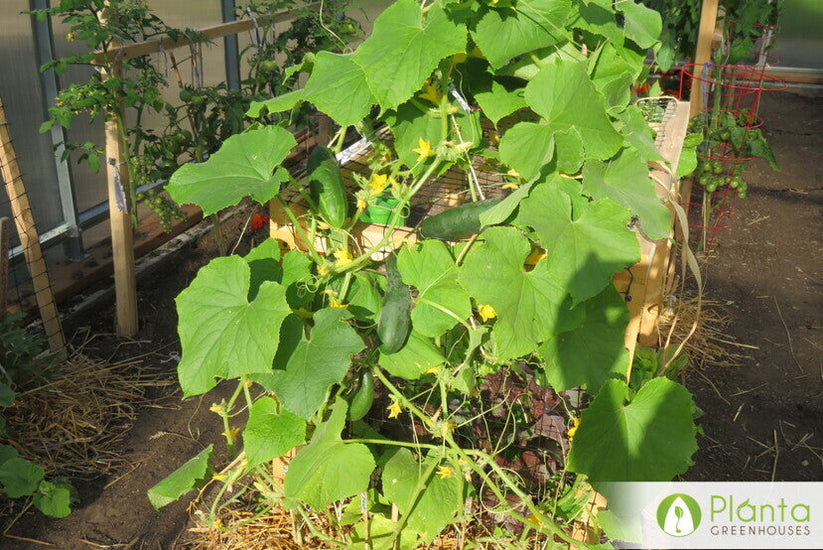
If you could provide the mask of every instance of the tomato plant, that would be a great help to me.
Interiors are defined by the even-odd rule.
[[[66,40],[86,42],[88,52],[54,60],[40,69],[63,73],[70,64],[95,66],[86,82],[74,83],[60,91],[54,106],[49,109],[52,118],[41,125],[41,132],[48,131],[55,123],[69,129],[77,114],[86,113],[91,121],[101,116],[107,120],[116,118],[123,133],[124,167],[129,176],[126,192],[132,204],[140,201],[157,213],[164,228],[170,231],[173,220],[185,217],[179,207],[156,188],[137,194],[137,188],[165,180],[183,163],[192,160],[202,162],[228,137],[242,131],[249,121],[245,114],[251,101],[290,91],[295,82],[280,70],[274,56],[285,54],[289,62],[302,61],[306,48],[343,43],[357,34],[358,30],[351,20],[342,15],[343,3],[336,0],[330,7],[342,13],[329,24],[321,22],[318,14],[304,9],[288,29],[273,39],[273,22],[263,22],[258,27],[258,40],[240,53],[248,61],[249,73],[238,90],[229,90],[225,83],[209,86],[195,83],[183,86],[173,53],[165,60],[178,76],[180,104],[168,102],[163,91],[169,86],[168,78],[148,55],[116,60],[123,73],[113,75],[113,62],[106,56],[101,64],[95,65],[98,54],[110,52],[115,46],[164,36],[187,37],[195,43],[198,39],[198,31],[177,29],[169,26],[154,13],[147,2],[135,0],[62,0],[51,8],[31,11],[40,18],[58,17],[71,28]],[[105,153],[101,143],[65,143],[64,160],[73,155],[98,173]],[[293,7],[293,1],[261,0],[238,8],[238,17],[258,16]],[[157,130],[144,124],[150,114],[159,114],[164,121]]]
[[[349,195],[341,202],[337,158],[324,149],[313,160],[308,182],[296,179],[281,164],[297,145],[291,133],[279,125],[258,124],[227,139],[207,161],[180,167],[167,187],[174,201],[198,204],[207,215],[247,198],[280,204],[306,248],[284,252],[270,239],[246,255],[217,258],[203,268],[177,299],[182,356],[177,375],[185,398],[205,394],[221,380],[235,380],[234,395],[211,406],[223,425],[229,449],[245,455],[216,476],[210,469],[211,447],[149,491],[158,507],[205,481],[222,485],[206,519],[218,520],[220,497],[248,475],[267,505],[320,513],[338,500],[354,511],[353,529],[334,545],[410,548],[430,540],[449,524],[466,522],[473,502],[488,502],[529,529],[572,544],[567,516],[555,500],[530,494],[520,478],[509,472],[503,447],[478,434],[476,425],[502,409],[515,427],[553,435],[558,443],[556,494],[568,494],[572,477],[600,488],[605,481],[667,480],[686,470],[696,446],[693,401],[687,389],[665,376],[632,377],[624,336],[629,317],[624,299],[612,286],[612,275],[640,261],[639,241],[630,226],[634,217],[651,239],[668,237],[672,221],[668,206],[658,198],[646,164],[659,158],[643,115],[631,101],[630,86],[644,74],[643,60],[661,32],[661,16],[631,0],[618,3],[570,0],[433,2],[398,0],[375,20],[373,32],[351,53],[316,51],[304,88],[250,105],[250,117],[290,111],[303,102],[330,116],[340,127],[333,150],[338,153],[350,128],[371,137],[375,122],[389,127],[392,140],[374,143],[366,173],[348,176]],[[442,233],[443,223],[379,261],[415,195],[450,167],[464,168],[473,200],[485,199],[474,170],[478,160],[512,190],[501,201],[450,214],[471,237]],[[379,243],[361,247],[351,235],[369,206],[388,194],[397,201]],[[503,372],[514,373],[533,394],[486,408],[480,398]],[[532,424],[553,407],[563,410],[560,432]],[[282,484],[271,475],[271,462],[296,448]],[[573,408],[565,392],[584,387],[590,406]],[[289,190],[300,193],[306,213],[287,200]],[[390,419],[402,421],[407,430],[386,429]],[[243,409],[250,411],[245,426],[236,415]],[[564,425],[575,426],[571,447]]]

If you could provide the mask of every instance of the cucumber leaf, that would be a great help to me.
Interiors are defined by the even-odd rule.
[[[291,413],[287,410],[278,411],[278,405],[272,397],[264,396],[257,400],[249,410],[249,417],[243,433],[243,438],[245,453],[250,466],[266,463],[276,458],[284,455],[293,448],[304,443],[306,435],[306,422],[301,418]]]
[[[184,464],[167,477],[148,490],[148,498],[155,509],[161,508],[175,501],[204,482],[209,470],[208,461],[213,450],[213,444],[209,446]]]
[[[534,229],[547,253],[548,269],[558,286],[569,290],[575,304],[586,300],[596,295],[611,282],[613,274],[640,261],[640,246],[636,236],[628,227],[630,212],[608,199],[582,204],[572,219],[571,200],[562,189],[548,185],[540,185],[533,188],[528,198],[521,202],[518,220]]]
[[[672,213],[657,195],[655,182],[649,176],[647,163],[636,149],[624,149],[617,157],[607,162],[593,161],[587,163],[583,170],[583,192],[596,200],[607,198],[628,209],[639,218],[643,232],[652,240],[668,237],[672,224]]]
[[[514,227],[493,227],[484,231],[466,256],[459,275],[459,283],[467,289],[478,305],[490,305],[496,313],[491,333],[497,347],[496,354],[502,358],[517,357],[535,351],[539,343],[553,334],[559,325],[570,322],[573,327],[578,319],[567,320],[567,314],[576,317],[579,313],[570,311],[566,302],[566,291],[547,271],[545,262],[540,262],[530,271],[526,271],[525,262],[532,250],[532,244]]]
[[[422,335],[416,331],[412,331],[404,347],[392,354],[381,354],[379,361],[381,366],[394,376],[398,376],[407,380],[416,380],[423,376],[429,370],[445,362],[445,358],[434,344],[431,338]]]
[[[695,425],[692,418],[693,400],[686,388],[666,378],[655,378],[642,387],[629,403],[630,389],[622,380],[608,380],[588,408],[582,412],[580,424],[574,437],[568,460],[568,470],[586,474],[594,487],[598,489],[598,482],[613,481],[668,481],[685,471],[691,463],[690,458],[697,449]]]
[[[38,486],[43,479],[44,475],[44,470],[39,466],[25,459],[18,457],[14,457],[6,460],[0,465],[0,482],[6,495],[11,498],[18,498],[31,495],[36,491]]]
[[[453,256],[443,242],[429,239],[422,242],[411,248],[407,247],[401,248],[397,258],[397,266],[405,283],[415,287],[418,291],[414,300],[415,306],[411,313],[412,324],[420,334],[434,338],[441,335],[451,328],[460,320],[468,318],[471,314],[471,303],[468,294],[457,282],[457,267]]]
[[[351,363],[351,356],[364,349],[364,342],[346,320],[352,315],[342,308],[325,308],[315,312],[313,318],[314,322],[309,339],[303,334],[288,358],[284,370],[274,370],[273,385],[279,399],[285,409],[304,419],[309,419],[324,401],[328,387],[342,381]]]
[[[525,90],[525,97],[530,107],[544,119],[555,131],[567,131],[573,127],[578,131],[584,144],[587,158],[607,159],[618,152],[623,142],[622,137],[613,126],[606,113],[606,104],[603,96],[598,91],[588,75],[586,63],[556,59],[552,63],[548,64],[530,81]]]
[[[615,4],[615,8],[623,14],[624,20],[624,30],[626,37],[636,43],[640,48],[647,49],[652,47],[658,43],[662,30],[662,19],[660,13],[640,3],[636,3],[632,0],[624,0]]]
[[[545,342],[540,348],[540,353],[545,362],[545,375],[549,384],[557,391],[564,391],[577,386],[584,386],[592,393],[596,393],[607,379],[625,377],[628,368],[630,356],[624,345],[626,327],[631,319],[623,297],[609,284],[600,294],[577,306],[585,311],[585,318],[580,325],[569,331],[561,333]]]
[[[197,204],[206,216],[238,203],[247,195],[261,204],[276,196],[282,182],[288,181],[290,175],[280,165],[296,144],[294,137],[289,131],[278,126],[268,126],[229,137],[222,145],[205,163],[182,165],[172,176],[166,188],[173,200],[180,204]]]
[[[39,485],[37,490],[33,496],[33,504],[43,513],[49,516],[59,518],[66,517],[71,513],[72,487],[64,480],[57,480],[54,482],[43,480]]]
[[[192,284],[176,298],[179,321],[178,330],[182,348],[182,359],[178,365],[178,378],[185,397],[203,393],[216,386],[215,378],[232,378],[254,373],[271,372],[273,358],[278,348],[280,325],[290,311],[286,298],[286,289],[276,282],[266,281],[260,284],[255,300],[249,301],[251,267],[247,261],[237,255],[215,259],[200,270]]]
[[[296,507],[301,501],[321,511],[332,502],[363,492],[368,489],[371,474],[375,467],[374,459],[367,446],[357,443],[345,443],[340,436],[345,425],[347,409],[347,403],[341,398],[335,402],[328,420],[318,426],[309,444],[300,450],[291,462],[285,476],[284,485],[285,494],[284,507],[288,509]]]
[[[443,58],[466,50],[467,27],[448,15],[438,3],[428,5],[425,19],[420,5],[413,0],[399,0],[391,5],[375,20],[372,34],[357,49],[352,58],[362,69],[372,93],[384,110],[396,107],[407,100],[418,90]]]
[[[564,28],[564,24],[572,12],[570,0],[518,0],[514,5],[500,8],[486,7],[481,12],[472,36],[492,67],[498,69],[515,56],[537,49],[547,47],[570,38],[569,32]]]
[[[436,458],[430,455],[419,463],[408,449],[402,448],[394,453],[384,466],[382,478],[384,494],[389,501],[396,504],[401,514],[407,518],[407,525],[414,531],[418,532],[425,543],[432,540],[453,518],[461,506],[462,496],[460,491],[461,485],[457,472],[450,476],[430,475],[427,480],[423,478],[424,473]],[[417,493],[422,484],[422,492]]]

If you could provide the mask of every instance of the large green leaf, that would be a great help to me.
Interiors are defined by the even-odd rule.
[[[213,450],[213,444],[209,446],[188,461],[167,477],[148,490],[148,497],[153,507],[158,509],[175,501],[204,482],[209,468],[208,461]]]
[[[426,240],[411,248],[403,247],[398,254],[397,266],[405,283],[418,289],[414,301],[415,305],[411,315],[413,325],[420,334],[431,337],[438,337],[454,326],[458,321],[467,319],[471,314],[471,303],[468,294],[457,282],[457,268],[454,257],[442,241]]]
[[[506,164],[514,169],[525,179],[529,180],[537,176],[541,168],[547,164],[553,159],[555,151],[554,137],[557,130],[550,125],[545,123],[520,122],[508,130],[502,137],[499,145],[500,159]]]
[[[406,344],[398,352],[391,354],[381,354],[379,361],[381,366],[394,376],[398,376],[407,380],[414,380],[418,379],[429,370],[445,362],[446,359],[434,344],[432,339],[412,331]]]
[[[434,538],[453,518],[462,505],[461,484],[457,477],[460,472],[453,472],[451,476],[445,477],[434,474],[424,479],[425,472],[437,458],[430,456],[419,463],[408,449],[402,448],[394,453],[384,466],[382,478],[384,494],[389,501],[396,505],[401,514],[407,517],[407,524],[411,529],[420,533],[423,540],[427,542]]]
[[[284,480],[285,500],[283,505],[287,508],[294,508],[300,500],[320,511],[330,503],[363,492],[368,488],[371,474],[375,467],[375,463],[371,453],[365,445],[352,443],[347,444],[340,437],[345,424],[347,405],[343,399],[338,399],[332,409],[331,414],[327,421],[318,426],[309,444],[298,452],[290,464]]]
[[[585,386],[591,393],[595,393],[607,379],[620,377],[624,378],[629,364],[630,355],[624,346],[625,332],[630,318],[624,299],[610,284],[598,295],[577,306],[585,311],[585,319],[580,326],[549,339],[541,346],[540,351],[545,363],[545,376],[550,385],[557,391],[563,391],[578,386]]]
[[[598,50],[594,59],[594,69],[592,75],[592,80],[597,90],[602,93],[610,107],[625,107],[631,101],[631,85],[635,80],[643,67],[642,64],[635,66],[621,56],[617,48],[611,44],[606,44]]]
[[[342,126],[352,125],[360,121],[369,113],[373,100],[362,68],[353,61],[351,54],[338,54],[322,51],[317,53],[313,69],[304,89],[304,99],[313,103],[318,109],[327,114]]]
[[[242,198],[249,196],[260,203],[268,202],[279,190],[281,183],[289,179],[287,171],[279,166],[297,142],[289,131],[277,126],[269,126],[229,137],[215,153],[204,163],[183,165],[172,176],[166,188],[173,199],[180,204],[195,204],[202,208],[205,216],[238,203]]]
[[[487,71],[479,67],[479,63],[473,63],[471,76],[472,80],[470,84],[472,94],[481,108],[484,115],[496,125],[500,119],[526,106],[523,89],[511,79],[496,79]]]
[[[574,17],[571,26],[587,31],[593,34],[603,36],[616,45],[622,45],[623,41],[623,32],[617,24],[613,7],[612,6],[613,0],[588,0],[583,2],[576,2],[574,6],[577,12]]]
[[[283,274],[280,282],[286,289],[286,297],[290,306],[294,308],[298,308],[310,302],[314,296],[314,292],[311,284],[313,276],[311,270],[313,264],[306,254],[296,250],[291,250],[284,255],[281,264]]]
[[[4,383],[0,383],[0,407],[7,407],[11,406],[14,401],[17,394],[12,389],[10,386]]]
[[[608,380],[588,408],[582,412],[580,426],[576,432],[568,460],[569,470],[587,475],[594,486],[600,481],[667,481],[684,472],[690,464],[690,458],[697,449],[692,413],[693,403],[691,395],[684,387],[666,378],[656,378],[641,388],[632,401],[628,402],[630,391],[624,381]]]
[[[32,495],[36,490],[44,475],[44,470],[39,466],[34,464],[27,460],[17,457],[6,459],[0,466],[0,481],[7,496],[11,498],[17,498]]]
[[[640,48],[647,49],[655,45],[658,41],[660,37],[662,29],[662,21],[660,13],[640,3],[636,3],[632,0],[624,0],[615,4],[616,9],[622,13],[624,17],[624,30],[626,37],[636,43]]]
[[[568,310],[565,289],[547,272],[545,262],[541,262],[531,271],[526,271],[525,262],[532,249],[530,242],[517,229],[510,227],[493,227],[484,231],[479,239],[466,256],[459,275],[459,283],[467,289],[478,305],[492,305],[497,315],[491,332],[497,347],[497,355],[502,358],[511,358],[534,352],[539,343],[554,333],[560,320],[576,313]]]
[[[466,47],[467,31],[465,24],[455,21],[437,3],[427,6],[425,19],[420,4],[412,0],[399,0],[386,9],[375,21],[372,35],[361,44],[353,55],[353,59],[364,71],[369,87],[383,109],[394,108],[407,100],[418,90],[444,57],[464,51]]]
[[[508,7],[487,7],[481,12],[472,36],[492,67],[499,68],[515,56],[537,49],[547,47],[567,39],[570,33],[563,26],[572,12],[570,0],[519,0]]]
[[[250,286],[248,300],[252,301],[256,296],[261,284],[266,281],[281,282],[283,273],[280,262],[280,249],[277,240],[270,238],[264,241],[249,252],[244,258],[248,262],[250,269]]]
[[[559,284],[570,292],[575,304],[593,297],[609,284],[613,274],[635,263],[640,260],[640,247],[636,236],[628,227],[630,212],[608,199],[581,205],[581,209],[572,216],[570,198],[560,189],[550,185],[539,185],[532,190],[528,198],[521,202],[518,220],[535,229],[548,255],[548,270]]]
[[[178,377],[185,397],[206,392],[216,384],[215,377],[231,378],[253,373],[271,372],[273,358],[278,348],[280,324],[290,312],[283,285],[268,281],[261,283],[255,300],[248,301],[250,285],[250,266],[243,258],[235,256],[214,259],[200,270],[191,285],[176,298],[179,320],[178,330],[182,348],[182,359],[178,366]]]
[[[606,105],[604,99],[588,76],[586,63],[559,59],[555,59],[553,63],[548,64],[530,81],[525,90],[525,98],[533,110],[544,118],[547,123],[556,131],[567,131],[572,128],[576,129],[582,139],[585,148],[586,158],[606,159],[618,152],[623,141],[622,137],[613,126],[606,113]]]
[[[265,463],[284,455],[293,448],[305,442],[306,432],[306,421],[286,410],[278,411],[278,404],[274,399],[264,396],[257,400],[249,410],[249,417],[243,433],[244,450],[250,466]]]
[[[651,239],[667,238],[671,229],[672,215],[669,209],[657,195],[655,183],[649,176],[647,164],[637,149],[624,149],[616,158],[607,162],[593,161],[587,163],[583,170],[583,192],[596,199],[608,198],[628,209],[639,217],[642,230]]]
[[[351,356],[364,349],[364,342],[346,320],[351,316],[344,308],[324,308],[313,314],[314,325],[308,340],[304,334],[289,357],[284,370],[275,370],[274,375],[274,385],[277,396],[285,409],[304,419],[310,418],[324,401],[328,387],[342,381],[351,363]]]

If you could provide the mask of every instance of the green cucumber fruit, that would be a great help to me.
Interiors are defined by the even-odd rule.
[[[422,237],[449,241],[458,240],[479,233],[483,228],[480,219],[481,215],[503,200],[503,198],[499,197],[475,202],[466,203],[450,209],[425,219],[418,228]]]
[[[402,282],[402,278],[396,266],[396,256],[392,254],[386,258],[387,284],[377,322],[377,334],[380,340],[380,351],[385,354],[392,354],[398,352],[405,344],[411,330],[411,292],[410,287]]]
[[[311,197],[318,209],[318,214],[333,228],[340,228],[345,224],[348,207],[346,199],[346,193],[342,175],[339,164],[333,152],[325,146],[318,146],[313,149],[307,162],[307,172]]]
[[[374,400],[374,378],[372,372],[368,369],[364,369],[360,376],[360,381],[358,389],[352,396],[349,405],[348,414],[350,421],[356,421],[362,419],[370,410]]]

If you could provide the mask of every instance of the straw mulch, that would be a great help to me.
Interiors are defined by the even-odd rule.
[[[67,358],[50,366],[45,376],[31,379],[17,389],[18,394],[12,406],[3,410],[9,436],[3,442],[16,448],[20,456],[42,467],[47,476],[59,475],[89,479],[114,471],[127,461],[116,449],[116,445],[131,428],[139,407],[146,402],[146,391],[149,386],[166,385],[174,382],[158,380],[157,376],[146,372],[141,356],[114,362],[92,358],[84,353],[94,337],[88,338],[72,350]]]
[[[332,525],[324,515],[317,515],[311,518],[313,524],[310,529],[301,519],[295,524],[295,515],[281,508],[275,508],[265,514],[254,514],[247,510],[223,509],[221,526],[208,528],[203,527],[190,529],[185,541],[180,542],[174,547],[180,550],[274,550],[331,549],[341,548],[344,534]],[[419,548],[430,550],[460,550],[469,545],[472,549],[495,550],[505,548],[539,548],[550,547],[544,537],[537,541],[496,539],[493,532],[494,524],[493,519],[487,516],[487,521],[475,520],[466,525],[465,531],[461,532],[458,526],[450,526],[430,543]],[[336,544],[332,540],[342,541]]]
[[[757,348],[736,341],[725,331],[731,321],[722,302],[683,295],[682,297],[668,296],[664,299],[664,306],[659,317],[658,325],[663,345],[670,342],[676,346],[685,341],[683,351],[689,356],[689,367],[702,368],[708,366],[731,367],[742,366],[746,357],[745,350]]]

